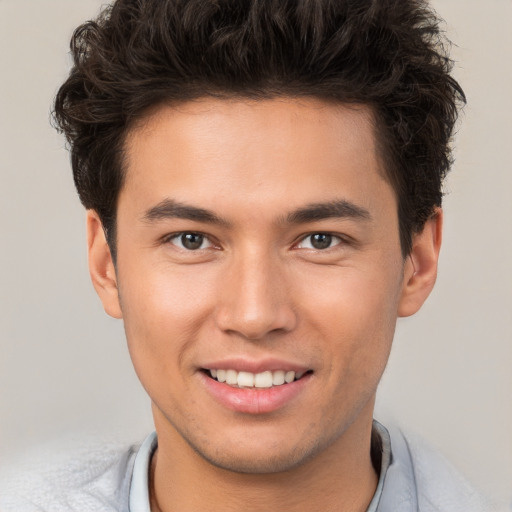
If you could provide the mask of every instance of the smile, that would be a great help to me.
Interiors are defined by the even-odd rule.
[[[238,361],[229,363],[225,361],[219,364],[211,363],[203,367],[198,373],[207,392],[222,406],[238,413],[251,414],[261,414],[272,413],[294,402],[302,396],[307,396],[307,391],[311,386],[314,370],[296,366],[292,371],[290,363],[267,360],[258,362]]]
[[[274,371],[266,371],[258,373],[253,373],[245,371],[237,371],[233,369],[208,369],[210,376],[217,381],[233,387],[244,388],[269,388],[288,384],[300,379],[306,372],[301,373],[293,371],[278,370]]]

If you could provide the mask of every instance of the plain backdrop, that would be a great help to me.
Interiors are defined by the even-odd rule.
[[[97,14],[101,0],[0,0],[0,459],[31,450],[34,446],[74,433],[116,437],[122,441],[138,441],[152,429],[149,402],[135,376],[127,352],[121,323],[106,317],[89,281],[84,231],[84,212],[75,194],[64,140],[48,125],[51,100],[69,68],[68,43],[73,27]],[[446,186],[444,242],[437,287],[421,312],[415,317],[399,321],[392,356],[380,387],[376,417],[387,421],[391,419],[422,435],[443,452],[471,481],[492,496],[512,503],[512,174],[511,170],[512,120],[512,2],[508,0],[435,0],[434,5],[446,22],[446,30],[455,44],[452,54],[457,62],[455,73],[467,93],[469,104],[460,120],[455,146],[456,162]]]

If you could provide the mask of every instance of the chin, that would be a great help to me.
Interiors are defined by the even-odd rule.
[[[203,450],[193,446],[194,450],[205,460],[216,467],[231,472],[249,474],[270,474],[290,471],[304,464],[319,454],[325,448],[317,444],[301,442],[289,448],[282,443],[268,444],[258,446],[254,441],[250,446],[238,444],[219,449],[212,453],[207,449]]]
[[[301,455],[296,453],[286,454],[274,454],[270,456],[263,456],[259,455],[249,456],[241,456],[239,453],[232,456],[223,455],[218,457],[209,457],[205,454],[201,454],[209,463],[218,468],[235,473],[250,474],[269,474],[286,472],[292,470],[301,465],[311,457]]]

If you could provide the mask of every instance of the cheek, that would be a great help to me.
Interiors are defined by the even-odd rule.
[[[179,267],[168,264],[155,263],[146,265],[140,264],[132,273],[128,267],[125,272],[120,272],[120,292],[124,321],[129,324],[135,322],[141,323],[140,327],[146,329],[155,329],[161,326],[175,325],[177,321],[182,328],[184,323],[194,324],[194,317],[201,316],[201,312],[209,302],[212,278],[211,273],[191,265]]]
[[[325,303],[325,325],[329,325],[329,332],[322,336],[331,340],[331,354],[328,380],[325,388],[337,404],[336,411],[331,411],[334,416],[355,414],[364,407],[375,394],[389,357],[396,323],[396,301],[382,290],[367,280],[345,276],[339,284],[337,307],[333,306],[334,301]]]
[[[156,380],[159,375],[175,375],[179,365],[186,364],[187,356],[197,336],[198,330],[211,309],[213,295],[208,285],[209,279],[202,273],[190,267],[178,269],[160,265],[154,265],[144,269],[139,266],[137,272],[121,271],[119,276],[121,304],[125,331],[131,357],[137,373],[144,385],[149,380]]]
[[[310,307],[311,321],[324,339],[330,340],[330,349],[334,360],[344,367],[346,372],[365,372],[369,368],[383,368],[386,363],[395,329],[400,288],[400,276],[398,272],[392,275],[389,271],[381,273],[362,268],[335,268],[329,277],[309,274],[310,292],[306,294]]]

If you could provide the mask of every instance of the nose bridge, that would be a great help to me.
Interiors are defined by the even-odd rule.
[[[236,332],[249,339],[259,339],[274,331],[289,331],[294,327],[296,320],[286,285],[286,273],[281,258],[270,249],[259,246],[250,246],[236,254],[230,262],[225,281],[222,285],[223,292],[219,302],[218,315],[218,323],[221,330]]]

